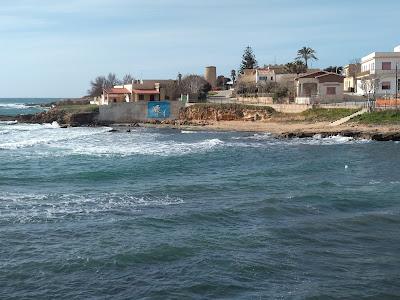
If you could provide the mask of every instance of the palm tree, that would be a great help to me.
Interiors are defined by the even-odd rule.
[[[301,59],[304,60],[306,66],[308,69],[308,61],[311,60],[318,60],[318,58],[316,56],[316,51],[313,49],[309,47],[303,47],[302,49],[298,50],[297,55],[298,55],[297,59]]]

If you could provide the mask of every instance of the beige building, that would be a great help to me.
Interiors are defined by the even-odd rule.
[[[356,93],[357,91],[357,74],[361,72],[361,64],[357,63],[359,64],[352,64],[346,65],[343,69],[343,73],[345,77],[344,82],[344,91],[347,92],[352,93]]]
[[[129,102],[148,101],[173,100],[170,95],[168,95],[166,87],[169,84],[175,83],[175,80],[142,80],[141,82],[116,86],[112,88],[104,90],[103,94],[99,102],[99,105],[107,105],[111,103]]]
[[[296,95],[295,102],[298,104],[312,104],[322,102],[332,102],[336,100],[344,100],[344,76],[334,73],[323,71],[317,71],[319,72],[310,73],[300,76],[295,79],[296,83]]]

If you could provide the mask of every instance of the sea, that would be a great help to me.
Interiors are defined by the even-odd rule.
[[[395,142],[376,142],[342,137],[298,139],[278,139],[267,133],[194,131],[174,129],[136,128],[111,132],[109,127],[60,128],[58,124],[24,124],[9,121],[0,123],[0,299],[400,299],[400,144]],[[35,100],[27,99],[13,108],[13,114],[24,113]]]
[[[7,116],[14,116],[20,114],[24,115],[29,114],[33,114],[41,112],[45,109],[41,106],[42,104],[47,105],[60,99],[55,98],[33,98],[29,99],[25,98],[0,98],[0,115]]]

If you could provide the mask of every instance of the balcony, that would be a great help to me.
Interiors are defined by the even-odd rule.
[[[356,78],[360,78],[369,76],[371,75],[371,71],[368,70],[368,71],[361,72],[356,74]]]

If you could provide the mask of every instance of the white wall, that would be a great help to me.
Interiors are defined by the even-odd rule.
[[[399,52],[379,52],[373,53],[363,58],[362,61],[361,72],[369,71],[371,75],[376,75],[380,82],[378,90],[376,92],[377,95],[394,95],[396,92],[396,65],[398,65],[398,73],[400,78],[400,46],[395,48],[395,51],[398,50]],[[357,94],[361,95],[365,95],[365,92],[361,88],[361,80],[357,80]],[[382,64],[385,62],[391,62],[391,70],[382,70]],[[390,90],[382,90],[382,82],[390,82]]]

